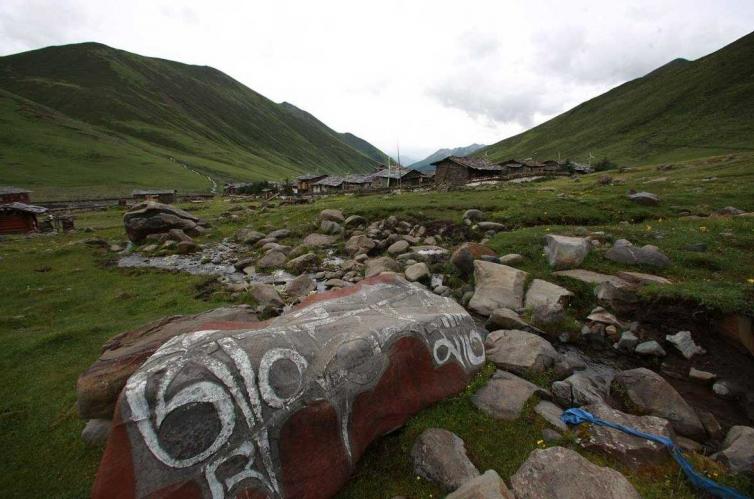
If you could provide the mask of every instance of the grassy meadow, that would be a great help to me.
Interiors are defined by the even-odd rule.
[[[75,214],[77,228],[92,227],[92,233],[6,237],[0,241],[0,390],[0,444],[3,468],[0,485],[4,497],[87,497],[102,450],[87,448],[78,437],[84,424],[75,411],[75,378],[97,358],[102,344],[115,334],[166,315],[191,313],[220,306],[229,299],[225,294],[208,292],[211,279],[167,272],[117,269],[113,254],[82,242],[94,236],[117,243],[125,240],[120,209]],[[609,239],[625,237],[637,244],[656,244],[674,263],[664,270],[642,269],[672,278],[674,286],[647,290],[648,296],[679,296],[716,310],[754,313],[754,218],[705,217],[728,205],[754,212],[754,154],[735,154],[677,163],[670,170],[658,171],[655,165],[638,166],[624,172],[608,172],[618,184],[599,185],[600,174],[494,187],[485,190],[328,197],[310,205],[269,207],[264,211],[237,211],[238,221],[217,218],[237,203],[224,199],[183,206],[213,222],[213,231],[199,242],[211,242],[231,235],[243,225],[262,230],[287,227],[298,237],[313,231],[313,222],[321,209],[333,207],[374,219],[390,215],[427,224],[443,221],[460,224],[464,209],[479,208],[511,230],[497,234],[489,244],[500,253],[521,253],[527,258],[522,268],[534,276],[553,279],[542,254],[542,237],[549,233],[577,234],[581,227],[605,231]],[[413,474],[408,455],[414,439],[425,428],[439,426],[455,432],[465,440],[470,457],[481,470],[494,468],[507,480],[535,446],[549,445],[540,441],[544,422],[528,407],[521,419],[511,423],[496,422],[477,411],[470,403],[470,395],[494,371],[489,365],[465,392],[433,406],[412,418],[405,428],[372,444],[341,496],[351,498],[406,496],[421,498],[442,496],[442,491]],[[676,466],[670,463],[638,474],[622,469],[645,497],[695,497]],[[727,477],[718,466],[703,458],[694,458],[705,471],[754,495],[754,485],[738,477]],[[630,188],[654,192],[663,199],[658,207],[637,206],[625,197]],[[610,262],[594,252],[582,267],[607,272],[626,269]],[[708,250],[700,254],[684,249],[691,243],[706,243]],[[577,434],[567,434],[561,445],[576,447]],[[602,457],[586,455],[597,463],[608,463]],[[461,232],[448,240],[457,242]]]

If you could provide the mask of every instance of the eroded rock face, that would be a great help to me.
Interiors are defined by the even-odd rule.
[[[290,312],[269,322],[196,330],[167,342],[130,378],[119,402],[113,430],[92,491],[95,498],[111,497],[115,491],[126,496],[196,497],[329,497],[337,492],[370,442],[402,425],[408,418],[426,406],[463,389],[485,361],[481,331],[460,305],[413,285],[394,275],[384,275],[363,281],[357,286],[311,296]]]
[[[696,413],[677,391],[657,373],[645,368],[638,368],[618,373],[614,378],[612,391],[617,399],[635,410],[629,411],[657,416],[669,420],[675,431],[684,436],[703,439],[706,435],[704,428]]]
[[[512,490],[518,499],[555,499],[572,498],[595,499],[640,499],[640,495],[622,474],[610,468],[595,465],[574,451],[561,447],[552,447],[545,449],[537,449],[531,452],[528,458],[511,478]]]
[[[200,329],[206,324],[221,322],[249,322],[256,321],[257,317],[247,305],[220,308],[189,316],[171,316],[162,318],[135,329],[119,334],[104,344],[100,357],[77,380],[77,407],[81,419],[112,419],[116,401],[129,376],[150,356],[163,344],[175,336]]]
[[[528,274],[523,271],[507,266],[479,260],[473,262],[474,267],[475,287],[474,294],[469,303],[469,308],[480,315],[489,316],[494,310],[504,307],[515,309],[521,308],[523,304],[525,280]]]
[[[587,431],[587,436],[581,441],[584,447],[612,457],[632,468],[636,469],[664,462],[670,458],[670,454],[663,445],[643,438],[636,437],[614,429],[597,425],[590,425]],[[627,414],[611,408],[604,404],[593,404],[583,408],[596,417],[646,433],[663,436],[672,440],[674,436],[671,425],[667,420],[654,416],[638,416]]]
[[[420,476],[437,483],[447,490],[453,490],[479,475],[479,471],[471,462],[467,456],[463,440],[452,432],[438,428],[431,428],[424,431],[417,439],[411,451],[411,457],[414,464],[414,470]]]
[[[198,235],[201,229],[197,229],[202,223],[198,218],[184,210],[165,204],[149,201],[137,205],[123,215],[125,229],[129,239],[134,242],[141,242],[150,234],[166,233],[173,229],[180,229],[190,235]]]

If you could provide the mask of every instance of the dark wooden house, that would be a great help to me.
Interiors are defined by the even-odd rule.
[[[313,184],[327,177],[327,174],[308,174],[300,176],[295,179],[297,192],[301,194],[311,193]]]
[[[520,161],[523,165],[523,173],[526,175],[540,175],[544,174],[545,170],[545,164],[541,162],[530,159],[525,160]]]
[[[30,204],[30,191],[25,189],[11,186],[0,186],[0,204],[6,204],[16,202]]]
[[[357,174],[351,174],[344,177],[343,182],[343,190],[348,191],[359,191],[371,189],[372,175]]]
[[[343,185],[344,181],[343,177],[333,176],[328,176],[312,184],[312,192],[316,194],[321,194],[339,192],[343,191]]]
[[[132,193],[132,198],[140,201],[151,200],[155,200],[161,203],[168,204],[176,203],[177,192],[176,190],[134,190]]]
[[[12,203],[0,204],[0,234],[26,233],[36,231],[40,228],[39,227],[37,216],[46,212],[46,208],[19,202],[10,202]]]
[[[503,168],[501,165],[492,163],[485,158],[450,156],[439,161],[432,163],[436,168],[435,173],[435,184],[440,185],[462,185],[475,180],[491,179],[499,177],[503,174]]]

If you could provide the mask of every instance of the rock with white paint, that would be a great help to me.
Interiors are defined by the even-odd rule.
[[[690,331],[681,331],[673,335],[666,335],[665,339],[676,347],[681,354],[687,359],[691,359],[694,355],[707,353],[706,351],[695,343]]]
[[[91,494],[96,498],[112,497],[116,493],[128,496],[163,496],[171,494],[198,497],[299,497],[315,493],[319,497],[335,496],[372,440],[397,429],[421,409],[463,390],[485,361],[481,330],[461,305],[416,286],[393,274],[384,274],[340,290],[312,295],[284,315],[267,322],[246,324],[219,322],[174,338],[159,349],[129,379],[116,411],[112,433]]]
[[[622,474],[610,468],[596,465],[572,450],[561,447],[550,447],[546,449],[535,449],[511,478],[511,488],[518,499],[561,499],[565,498],[594,499],[640,499],[640,495]]]
[[[436,428],[430,428],[421,433],[412,447],[411,456],[415,473],[420,476],[436,483],[447,490],[454,490],[475,477],[479,476],[479,472],[468,458],[463,440],[455,434],[444,429]]]
[[[527,273],[511,267],[475,259],[474,264],[475,292],[469,303],[469,308],[480,315],[488,316],[495,310],[502,307],[517,309],[523,307],[524,289]]]
[[[547,340],[535,334],[519,330],[498,330],[489,334],[484,342],[488,359],[500,368],[517,374],[540,373],[553,366],[559,360],[560,355]]]
[[[485,473],[468,481],[463,485],[453,492],[446,496],[446,499],[514,499],[513,495],[507,487],[499,475],[493,470],[487,470]]]
[[[571,269],[579,266],[587,255],[591,246],[587,238],[553,235],[545,235],[545,252],[547,256],[549,265],[553,268],[558,269]]]

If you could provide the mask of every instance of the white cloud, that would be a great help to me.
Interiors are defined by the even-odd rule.
[[[294,1],[259,2],[216,0],[210,3],[197,0],[177,2],[166,1],[4,0],[0,5],[0,53],[8,54],[43,46],[93,40],[141,54],[216,67],[275,101],[288,101],[312,113],[337,130],[354,132],[390,153],[399,139],[404,153],[419,157],[439,148],[479,142],[490,143],[519,132],[627,80],[640,76],[677,57],[698,58],[746,34],[754,24],[754,2],[743,0],[690,0],[613,2],[557,1],[536,2],[388,0],[367,3],[341,0],[324,2]]]

